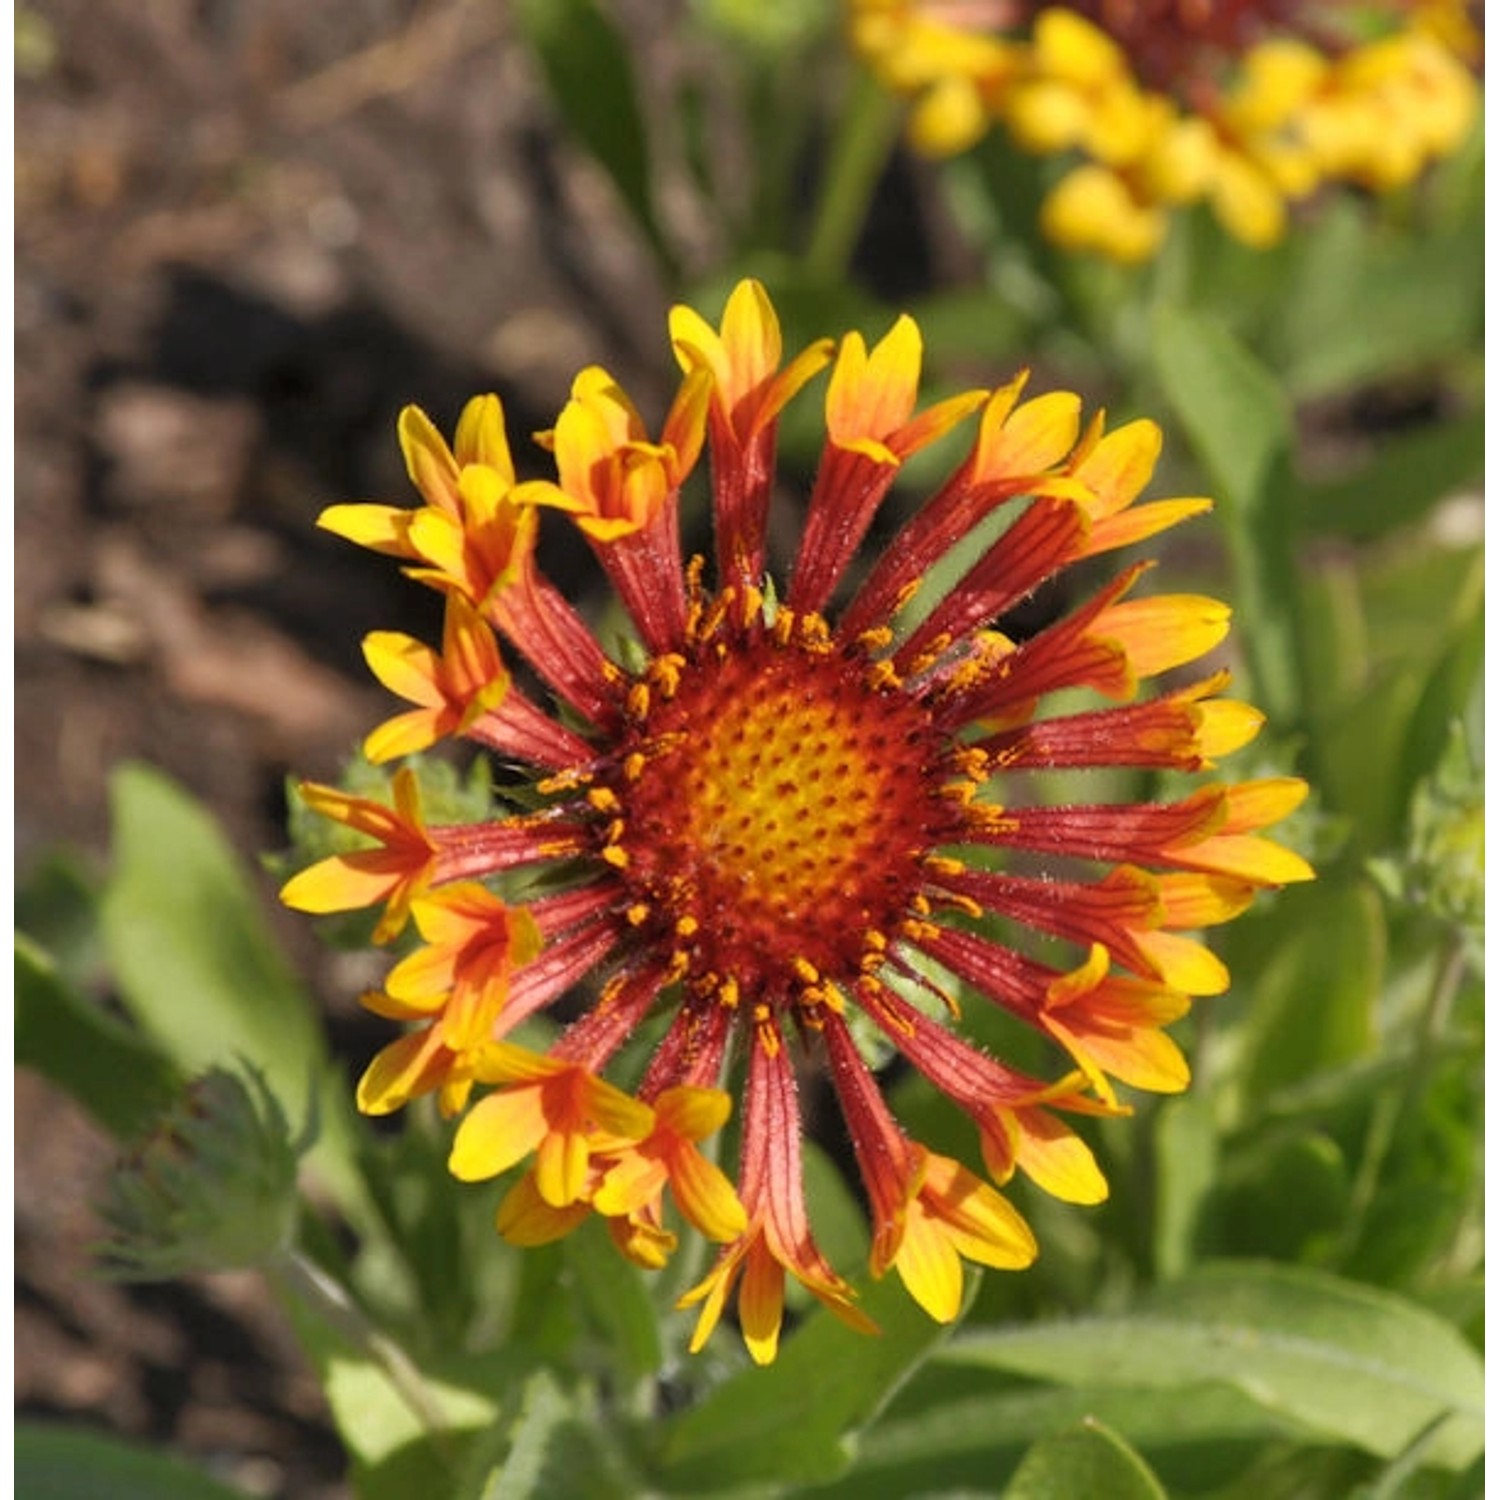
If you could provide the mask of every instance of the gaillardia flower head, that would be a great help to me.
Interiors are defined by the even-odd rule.
[[[1166,803],[1038,805],[1032,772],[1113,767],[1198,772],[1255,737],[1261,716],[1223,694],[1227,672],[1180,673],[1225,637],[1229,611],[1210,598],[1140,592],[1145,566],[1128,567],[1054,623],[1021,640],[996,623],[1067,566],[1136,543],[1208,508],[1196,498],[1139,503],[1161,444],[1154,423],[1080,423],[1080,400],[1061,392],[1023,399],[1025,380],[920,406],[921,333],[905,316],[871,348],[855,333],[782,362],[780,327],[763,288],[745,281],[732,294],[718,330],[684,307],[670,317],[683,383],[659,438],[604,371],[585,371],[545,442],[559,479],[516,484],[492,396],[470,404],[452,452],[418,414],[401,419],[424,507],[335,506],[322,524],[406,560],[410,574],[447,596],[443,651],[383,633],[367,649],[379,678],[416,708],[374,732],[371,753],[396,753],[456,734],[530,774],[526,812],[466,826],[425,821],[409,769],[397,774],[395,808],[309,785],[303,796],[374,841],[296,875],[283,899],[308,911],[381,905],[380,940],[412,920],[419,940],[367,1004],[415,1026],[376,1057],[358,1092],[363,1108],[383,1113],[427,1092],[458,1122],[449,1166],[465,1182],[520,1169],[498,1211],[499,1232],[520,1244],[544,1243],[599,1213],[627,1257],[658,1267],[676,1244],[667,1209],[724,1248],[685,1304],[700,1306],[697,1349],[732,1301],[753,1358],[775,1357],[788,1273],[848,1323],[868,1328],[852,1287],[816,1246],[803,1197],[798,1063],[822,1065],[842,1108],[871,1209],[873,1273],[894,1270],[934,1318],[955,1317],[963,1262],[1019,1269],[1037,1254],[1032,1232],[1000,1191],[1018,1169],[1064,1200],[1098,1202],[1107,1184],[1068,1116],[1123,1112],[1117,1089],[1182,1090],[1189,1070],[1165,1028],[1229,977],[1192,932],[1237,916],[1258,889],[1311,877],[1303,859],[1262,835],[1304,796],[1295,779],[1207,785]],[[775,587],[764,568],[777,421],[786,404],[827,363],[826,440],[788,577]],[[534,560],[536,506],[570,517],[599,560],[639,638],[611,656]],[[878,1039],[971,1117],[988,1177],[907,1137],[865,1058]],[[857,586],[847,574],[906,459],[978,413],[972,445],[951,476],[891,537]],[[1031,1076],[964,1039],[959,1000],[999,1009],[1055,1047],[1054,1077]],[[711,463],[716,565],[683,556],[678,499],[705,446]],[[923,579],[978,524],[1011,521],[954,585],[929,603]],[[544,1054],[517,1044],[519,1024],[582,988],[592,997]],[[740,1094],[737,1186],[700,1149],[730,1118],[732,1081]],[[526,695],[502,663],[499,636],[548,688],[550,707]],[[654,1040],[639,1077],[621,1077],[618,1053],[637,1032]],[[525,900],[513,874],[526,866],[549,877]]]
[[[1024,150],[1064,160],[1064,167],[1041,207],[1042,228],[1054,242],[1128,262],[1148,259],[1161,244],[1173,206],[1205,200],[1227,231],[1250,246],[1269,246],[1284,233],[1288,204],[1335,180],[1382,192],[1402,186],[1463,142],[1478,114],[1479,33],[1463,0],[1370,0],[1111,0],[847,0],[851,43],[886,87],[912,101],[909,134],[915,148],[940,157],[966,149],[998,122]]]

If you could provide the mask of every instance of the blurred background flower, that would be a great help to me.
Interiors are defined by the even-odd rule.
[[[1065,163],[1040,207],[1042,225],[1054,243],[1128,262],[1146,260],[1160,249],[1173,208],[1207,201],[1225,231],[1250,246],[1268,246],[1284,237],[1290,207],[1337,183],[1388,194],[1412,183],[1430,163],[1457,150],[1474,126],[1479,108],[1480,33],[1473,10],[1454,0],[1416,6],[1299,3],[1295,0],[1106,0],[1070,5],[1038,5],[1007,0],[848,0],[850,41],[884,85],[912,100],[907,130],[916,149],[936,156],[960,152],[1000,125],[1023,150]]]

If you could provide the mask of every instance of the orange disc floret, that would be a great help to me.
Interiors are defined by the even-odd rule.
[[[657,694],[638,729],[627,739],[626,766],[613,789],[622,809],[622,881],[676,933],[692,981],[712,988],[732,982],[742,994],[763,993],[781,1003],[809,984],[808,969],[835,980],[858,975],[869,932],[886,933],[906,910],[922,879],[921,856],[958,826],[943,785],[950,780],[941,740],[924,711],[897,690],[871,684],[864,653],[810,649],[796,629],[772,633],[752,626],[749,638],[720,659],[714,641],[698,643],[672,696]]]

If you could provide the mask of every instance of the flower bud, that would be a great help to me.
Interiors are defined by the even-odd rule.
[[[216,1067],[196,1079],[128,1155],[108,1183],[99,1211],[112,1235],[100,1248],[106,1274],[125,1280],[166,1280],[183,1274],[259,1266],[291,1241],[297,1208],[296,1161],[306,1141],[292,1142],[286,1116],[257,1069],[244,1065],[243,1075]]]

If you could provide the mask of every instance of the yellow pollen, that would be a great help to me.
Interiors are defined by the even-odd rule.
[[[592,807],[601,812],[611,813],[619,811],[620,805],[618,799],[612,790],[607,787],[592,787],[587,794],[586,799]]]
[[[566,770],[543,779],[537,783],[537,790],[544,795],[550,795],[560,792],[573,790],[582,785],[586,785],[592,779],[591,773],[579,770]]]
[[[652,682],[665,697],[670,698],[675,693],[686,660],[678,653],[669,653],[654,659],[647,672]]]
[[[638,927],[644,924],[650,916],[651,908],[647,903],[637,902],[628,907],[625,914],[627,922],[631,925]]]
[[[898,612],[911,602],[922,586],[923,577],[919,576],[910,581],[901,588],[896,596],[893,610],[893,614]]]
[[[989,773],[989,756],[983,751],[973,746],[961,746],[954,749],[950,757],[956,769],[976,782],[981,782],[986,779]]]

